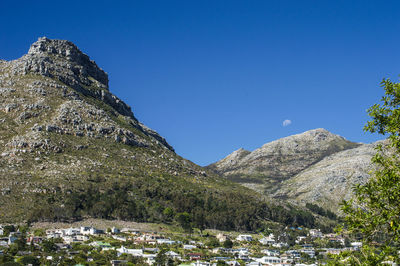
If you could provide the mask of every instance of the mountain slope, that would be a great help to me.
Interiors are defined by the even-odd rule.
[[[278,205],[247,189],[221,178],[178,156],[164,138],[138,121],[133,114],[130,107],[109,91],[107,74],[92,60],[69,41],[41,38],[32,45],[27,54],[14,61],[0,61],[0,222],[34,221],[45,220],[64,220],[68,221],[89,217],[143,221],[171,222],[177,214],[187,212],[194,226],[225,229],[254,230],[267,220],[290,224],[314,225],[315,220],[307,213],[286,205]]]
[[[353,186],[357,184],[363,184],[369,180],[369,173],[373,168],[371,163],[371,159],[376,153],[376,145],[381,142],[371,144],[364,144],[356,148],[343,151],[336,153],[325,158],[319,162],[286,181],[284,181],[274,196],[278,198],[289,200],[293,202],[299,202],[303,204],[308,203],[316,203],[325,208],[336,212],[339,204],[343,199],[347,200],[351,197]]]
[[[324,129],[315,129],[299,134],[280,139],[266,144],[252,152],[241,150],[235,152],[223,159],[209,166],[209,168],[219,173],[232,180],[249,184],[262,184],[261,189],[259,185],[257,189],[275,190],[283,180],[290,178],[323,159],[325,157],[340,151],[357,147],[360,145],[349,141],[337,135],[332,134]]]

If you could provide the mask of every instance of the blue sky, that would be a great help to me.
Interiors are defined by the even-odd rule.
[[[316,128],[323,128],[357,142],[371,142],[383,137],[363,132],[362,128],[368,119],[366,109],[380,100],[383,90],[378,86],[383,77],[397,80],[400,73],[400,36],[399,1],[306,1],[204,1],[150,1],[0,1],[0,58],[9,60],[18,58],[27,52],[31,43],[41,36],[71,40],[109,74],[111,91],[130,105],[138,119],[164,136],[180,155],[201,165],[212,163],[241,147],[252,150],[269,141]]]

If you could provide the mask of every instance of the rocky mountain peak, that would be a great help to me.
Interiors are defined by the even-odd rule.
[[[323,141],[330,137],[341,138],[343,138],[339,136],[334,134],[323,128],[320,128],[316,129],[310,130],[306,132],[304,132],[305,135],[309,135],[313,137],[314,137],[314,141],[318,142]]]
[[[32,44],[28,52],[28,54],[34,55],[37,54],[48,54],[61,55],[66,57],[75,58],[80,57],[84,54],[78,49],[76,45],[69,41],[65,40],[53,40],[49,39],[46,37],[40,37],[36,42]]]
[[[265,144],[261,147],[251,152],[246,152],[239,150],[234,152],[223,159],[211,165],[210,168],[229,178],[235,179],[242,178],[239,180],[250,179],[258,179],[257,182],[265,182],[273,186],[295,175],[326,157],[337,152],[357,147],[361,144],[351,142],[340,136],[334,134],[324,129],[320,128],[311,130],[298,134],[279,139]]]
[[[28,124],[37,135],[43,130],[50,132],[57,132],[62,135],[66,134],[99,138],[108,138],[131,146],[150,147],[153,143],[158,143],[173,152],[173,148],[155,131],[150,129],[138,121],[134,116],[130,107],[120,99],[108,90],[108,75],[73,43],[65,40],[54,40],[43,37],[32,44],[27,54],[18,59],[11,61],[0,61],[0,94],[3,98],[0,102],[0,109],[15,116],[16,121],[21,124]],[[24,139],[32,140],[33,136],[24,136]],[[11,147],[15,146],[11,140]]]
[[[136,120],[133,115],[131,108],[108,90],[108,75],[87,55],[80,51],[78,47],[70,41],[49,39],[45,37],[41,37],[36,42],[32,44],[27,54],[18,59],[11,62],[12,74],[16,76],[33,74],[48,77],[59,81],[79,92],[85,95],[93,97],[101,100],[115,109],[119,113],[125,116],[129,116]]]
[[[80,51],[76,45],[69,41],[63,40],[52,40],[45,37],[41,37],[36,42],[31,45],[27,55],[20,59],[20,60],[24,62],[23,68],[24,72],[32,72],[46,76],[55,77],[73,87],[79,88],[81,84],[88,86],[92,86],[95,85],[102,89],[108,89],[108,75],[93,61],[87,55]]]

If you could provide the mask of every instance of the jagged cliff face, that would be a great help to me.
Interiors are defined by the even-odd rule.
[[[375,144],[363,144],[351,142],[340,136],[331,133],[323,129],[315,129],[296,135],[291,136],[268,143],[252,152],[241,149],[237,150],[220,161],[209,166],[209,168],[222,174],[227,178],[240,183],[259,192],[292,202],[304,204],[308,202],[318,204],[332,210],[337,211],[338,203],[344,199],[348,199],[351,195],[351,189],[354,184],[364,183],[369,177],[368,173],[371,168],[370,162],[375,150]]]

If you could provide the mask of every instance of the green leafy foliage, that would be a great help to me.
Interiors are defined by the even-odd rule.
[[[226,248],[232,248],[233,247],[233,243],[232,240],[230,240],[229,238],[227,239],[223,242],[223,247]]]
[[[367,111],[372,118],[365,127],[365,130],[371,132],[377,132],[384,135],[389,134],[389,144],[385,146],[379,145],[377,153],[373,159],[376,169],[373,173],[371,178],[365,185],[358,185],[354,188],[355,196],[349,201],[343,203],[342,209],[345,214],[345,219],[346,229],[352,234],[361,238],[364,245],[361,251],[348,256],[349,263],[356,265],[360,264],[367,265],[375,265],[385,260],[400,262],[399,253],[400,222],[398,218],[400,217],[400,162],[399,158],[400,152],[400,84],[392,82],[388,79],[382,81],[382,86],[385,90],[385,94],[382,99],[382,104],[375,104]]]
[[[17,261],[23,265],[27,265],[38,266],[40,265],[40,263],[39,259],[33,256],[24,256],[20,258]]]

